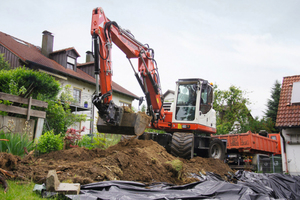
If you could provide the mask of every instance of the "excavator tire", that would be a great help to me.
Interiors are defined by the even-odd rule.
[[[183,158],[185,159],[189,159],[193,157],[194,147],[194,137],[193,133],[187,133],[175,132],[173,134],[171,146],[171,154],[177,157]]]
[[[218,139],[215,139],[211,141],[209,147],[208,153],[208,157],[216,159],[224,160],[225,156],[225,147],[222,141]]]

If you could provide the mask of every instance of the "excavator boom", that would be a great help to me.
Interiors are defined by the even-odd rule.
[[[149,46],[144,45],[136,40],[133,35],[121,28],[117,23],[106,18],[105,14],[102,8],[97,8],[93,10],[91,28],[91,34],[93,38],[95,61],[96,93],[93,98],[93,104],[97,107],[100,119],[99,118],[97,127],[99,132],[105,132],[121,134],[138,135],[142,134],[151,119],[153,122],[164,117],[164,111],[162,105],[161,91],[160,86],[156,63],[153,57],[154,52]],[[124,113],[124,109],[113,102],[112,97],[112,77],[111,56],[111,52],[112,42],[121,49],[129,60],[137,80],[146,97],[150,119],[145,115],[129,113]],[[132,58],[138,58],[138,73],[134,68],[130,60]],[[101,92],[97,92],[100,84]],[[99,74],[100,80],[99,82],[97,78]]]

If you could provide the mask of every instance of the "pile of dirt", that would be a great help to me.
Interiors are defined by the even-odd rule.
[[[137,181],[145,183],[162,182],[166,182],[180,185],[197,181],[189,174],[194,173],[199,174],[199,172],[205,173],[206,171],[213,172],[222,176],[233,171],[225,164],[219,160],[197,157],[189,160],[179,159],[167,153],[165,149],[157,143],[151,140],[143,140],[132,139],[119,142],[117,145],[112,146],[105,150],[97,149],[90,150],[83,148],[74,148],[67,150],[52,152],[35,158],[33,155],[27,156],[22,159],[20,157],[5,153],[0,153],[0,168],[11,171],[15,175],[33,180],[37,183],[45,182],[45,178],[49,170],[55,169],[58,173],[58,177],[61,182],[74,182],[84,184],[100,181],[111,180],[118,180]]]

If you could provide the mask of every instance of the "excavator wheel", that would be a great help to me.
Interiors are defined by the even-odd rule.
[[[192,158],[194,153],[194,137],[193,133],[187,133],[175,132],[173,134],[171,146],[171,154],[177,157],[188,159]]]
[[[216,159],[224,160],[225,156],[225,147],[222,141],[218,139],[215,139],[211,141],[209,147],[208,153],[208,157]]]

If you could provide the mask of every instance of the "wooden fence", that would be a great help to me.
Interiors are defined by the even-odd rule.
[[[44,111],[35,110],[31,108],[33,106],[43,108],[47,108],[48,104],[48,103],[38,100],[32,99],[31,97],[27,98],[22,97],[4,93],[0,92],[0,99],[3,100],[8,100],[11,102],[15,102],[11,105],[8,105],[0,104],[0,111],[4,111],[8,113],[11,113],[23,115],[27,116],[26,119],[13,117],[11,116],[0,116],[0,128],[5,127],[12,127],[11,122],[12,121],[14,121],[14,130],[10,130],[10,131],[17,132],[21,132],[28,127],[28,125],[32,127],[31,129],[30,135],[32,139],[38,138],[41,136],[43,127],[44,120],[46,117],[46,112]],[[35,120],[30,119],[30,117],[35,117],[37,118],[37,122],[36,127],[35,124]],[[21,107],[19,107],[23,105],[27,105],[27,108]],[[7,128],[6,130],[2,129],[7,132]],[[35,132],[34,133],[34,128],[35,128]]]

